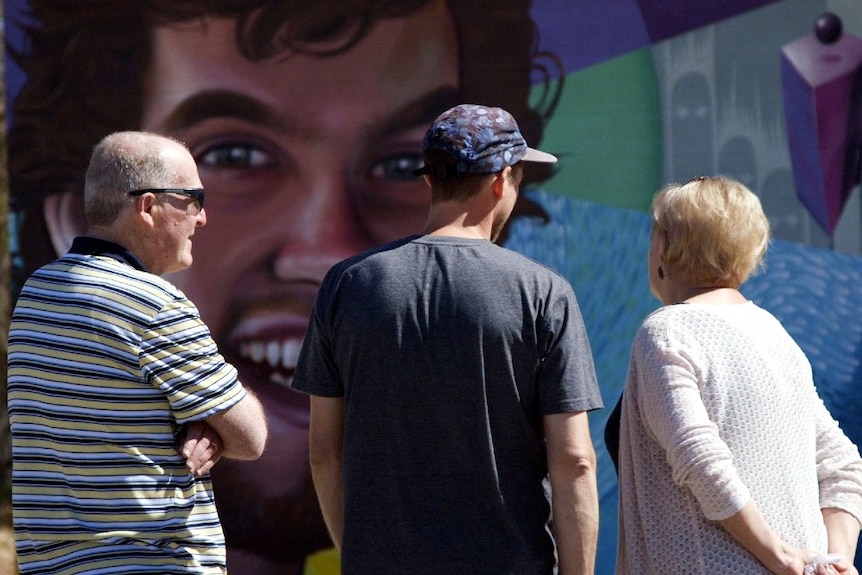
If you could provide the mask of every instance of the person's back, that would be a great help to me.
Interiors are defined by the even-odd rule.
[[[545,529],[550,508],[541,482],[547,472],[542,415],[552,411],[590,409],[593,395],[571,396],[564,371],[553,356],[561,345],[581,355],[573,358],[588,373],[592,370],[589,350],[571,287],[554,272],[522,256],[481,239],[423,236],[338,265],[320,293],[317,320],[320,330],[332,334],[331,342],[344,390],[314,388],[312,392],[345,394],[346,402],[344,461],[346,514],[343,553],[345,562],[362,566],[361,572],[545,573],[554,567],[553,541]]]
[[[743,572],[760,573],[764,567],[713,519],[726,513],[732,501],[726,491],[743,498],[748,490],[765,517],[787,542],[799,548],[826,549],[826,530],[822,523],[798,519],[821,514],[817,472],[835,471],[829,463],[814,464],[824,457],[818,442],[837,426],[821,402],[811,381],[811,369],[803,353],[772,315],[750,302],[739,306],[678,305],[665,307],[649,316],[634,343],[633,361],[642,379],[632,378],[628,416],[623,426],[627,448],[620,468],[621,482],[636,486],[621,493],[621,506],[628,511],[622,518],[629,548],[624,556],[628,562],[619,572],[646,573],[684,567],[692,570],[691,556],[702,557],[701,573]],[[698,381],[699,401],[732,456],[732,466],[739,478],[735,481],[716,481],[716,476],[690,471],[682,486],[672,474],[672,465],[686,465],[681,452],[667,453],[652,440],[653,432],[642,422],[671,407],[658,402],[651,387],[635,385],[658,371],[658,364],[680,360],[693,365],[702,379]],[[700,457],[722,461],[706,443]],[[678,404],[677,408],[697,409],[697,404],[685,406]],[[659,342],[663,353],[657,353],[654,342]],[[700,504],[692,493],[700,493]],[[689,452],[685,456],[697,461]]]
[[[502,109],[463,104],[443,113],[425,134],[426,166],[413,173],[425,176],[433,191],[425,235],[408,238],[341,262],[331,269],[319,290],[292,386],[311,395],[310,457],[314,481],[328,528],[342,554],[343,574],[388,573],[551,574],[558,563],[562,574],[593,571],[598,510],[595,482],[595,458],[585,412],[601,406],[587,337],[572,288],[561,276],[527,258],[493,244],[513,208],[523,174],[522,162],[553,162],[554,156],[528,148],[511,116]],[[554,495],[549,503],[545,480],[549,478]]]

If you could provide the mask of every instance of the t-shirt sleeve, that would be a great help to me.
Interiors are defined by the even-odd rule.
[[[537,376],[540,410],[543,415],[593,410],[603,407],[588,337],[574,292],[567,284],[565,289],[556,289],[549,298],[547,306],[539,320],[538,327],[541,331],[538,340],[540,348],[540,366]]]
[[[323,320],[323,296],[319,293],[310,319],[308,328],[304,339],[292,385],[294,389],[308,394],[326,397],[344,397],[344,386],[333,356],[329,331]]]
[[[247,392],[238,380],[236,369],[222,357],[207,327],[200,318],[198,310],[189,300],[180,298],[170,302],[160,310],[147,327],[142,335],[139,360],[144,376],[164,393],[176,420],[180,424],[204,419],[229,408],[243,399]]]

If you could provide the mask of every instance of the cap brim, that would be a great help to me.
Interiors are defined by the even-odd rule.
[[[556,163],[559,159],[552,154],[548,153],[528,147],[525,155],[521,159],[520,161],[527,162],[552,163]]]

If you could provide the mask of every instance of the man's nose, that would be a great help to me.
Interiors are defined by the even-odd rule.
[[[302,279],[320,281],[330,268],[341,260],[373,247],[354,208],[349,187],[345,179],[330,177],[318,182],[310,194],[305,195],[306,201],[294,208],[284,224],[288,229],[283,230],[287,239],[276,254],[274,265],[274,275],[283,281]]]

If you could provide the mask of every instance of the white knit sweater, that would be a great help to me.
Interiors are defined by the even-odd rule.
[[[846,510],[862,521],[862,462],[857,449],[831,417],[814,388],[810,365],[800,349],[772,315],[750,302],[739,305],[682,304],[663,307],[647,317],[635,339],[622,408],[620,435],[620,525],[617,574],[739,574],[768,573],[762,565],[715,522],[737,513],[752,497],[772,528],[789,544],[815,552],[825,552],[827,543],[820,508],[834,507]]]

